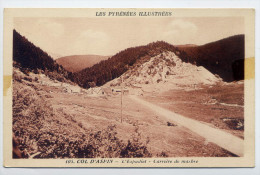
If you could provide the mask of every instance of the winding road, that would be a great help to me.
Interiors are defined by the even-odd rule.
[[[209,142],[215,143],[217,145],[225,149],[238,156],[243,156],[244,148],[244,140],[224,131],[219,129],[213,128],[196,120],[188,118],[173,112],[146,101],[134,95],[129,95],[129,98],[138,103],[144,106],[157,113],[158,116],[162,116],[167,118],[167,119],[187,128],[193,132],[203,137]]]

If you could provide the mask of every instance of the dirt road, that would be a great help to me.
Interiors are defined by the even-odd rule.
[[[219,129],[213,128],[207,125],[200,122],[180,115],[173,112],[146,101],[138,97],[133,95],[129,95],[129,98],[136,102],[145,106],[151,110],[157,113],[159,116],[164,117],[184,127],[185,127],[203,137],[209,142],[210,142],[214,143],[223,148],[239,156],[243,156],[244,142],[243,140],[229,133],[223,131]]]

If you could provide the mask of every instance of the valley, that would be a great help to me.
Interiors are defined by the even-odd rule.
[[[236,36],[203,46],[185,45],[178,48],[163,41],[154,42],[146,45],[126,49],[109,58],[105,57],[94,58],[92,67],[84,68],[86,61],[84,56],[80,59],[73,56],[68,59],[63,58],[63,65],[58,61],[53,60],[50,56],[14,31],[15,37],[13,79],[13,135],[21,152],[23,158],[94,158],[98,157],[107,158],[118,157],[122,158],[151,157],[230,157],[243,156],[244,122],[244,85],[245,81],[238,76],[239,80],[232,79],[232,74],[244,70],[238,70],[244,63],[239,63],[234,71],[229,63],[240,59],[244,55],[232,48],[230,52],[218,54],[213,60],[209,59],[205,65],[199,51],[204,48],[210,48],[207,53],[219,52],[219,43],[235,41],[239,39],[238,45],[242,43],[243,36]],[[237,55],[225,64],[222,59],[228,57],[233,54]],[[221,68],[227,69],[220,74]],[[238,47],[235,45],[230,45],[229,47]],[[105,60],[99,62],[100,58]]]
[[[53,86],[50,80],[44,79],[47,84],[41,85],[40,80],[33,82],[23,81],[23,84],[35,87],[37,90],[39,98],[44,97],[46,103],[52,107],[54,114],[59,116],[55,119],[62,123],[69,117],[69,122],[76,124],[76,128],[72,129],[70,125],[62,125],[63,130],[74,132],[80,131],[86,134],[96,131],[101,131],[111,126],[115,126],[115,130],[119,139],[126,143],[130,140],[135,139],[139,142],[147,144],[147,148],[153,157],[218,157],[235,156],[231,153],[198,134],[188,127],[177,122],[175,120],[155,112],[145,106],[141,105],[131,97],[139,98],[145,100],[186,117],[195,119],[197,121],[212,128],[217,128],[227,133],[231,133],[237,138],[243,138],[243,129],[231,129],[221,118],[223,114],[218,117],[216,112],[213,108],[213,106],[220,108],[218,104],[212,104],[212,108],[205,104],[205,100],[201,94],[206,93],[206,86],[203,90],[185,91],[180,90],[172,91],[166,91],[161,94],[157,94],[149,92],[145,92],[142,96],[124,94],[122,97],[122,124],[121,121],[121,95],[118,93],[111,95],[94,94],[89,94],[83,90],[82,92],[68,93],[62,86]],[[201,95],[193,102],[188,102],[186,97],[196,93]],[[228,111],[236,108],[238,114],[241,107],[224,106],[222,108]],[[177,95],[171,95],[171,99],[168,95],[173,93]],[[72,139],[69,135],[64,137]],[[242,118],[242,114],[236,117]],[[192,104],[197,106],[190,107]],[[213,111],[215,115],[211,115]],[[226,87],[230,86],[229,83]],[[231,116],[226,113],[227,116]],[[36,149],[32,154],[36,152]]]

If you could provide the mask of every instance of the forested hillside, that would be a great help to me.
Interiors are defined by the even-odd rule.
[[[214,74],[218,74],[224,81],[229,81],[240,80],[244,79],[244,35],[236,35],[221,40],[206,44],[201,46],[185,47],[177,47],[179,49],[186,52],[189,58],[189,62],[191,62],[199,66],[203,66]]]
[[[42,71],[51,78],[61,81],[72,81],[76,83],[80,86],[86,88],[103,85],[108,82],[120,76],[128,70],[132,68],[135,63],[140,65],[150,60],[150,58],[166,51],[174,52],[182,61],[189,62],[198,66],[203,66],[211,72],[220,76],[225,81],[239,80],[244,79],[244,35],[238,35],[227,38],[201,46],[192,46],[192,45],[177,47],[163,41],[159,41],[148,44],[149,45],[128,48],[118,53],[106,60],[104,60],[90,67],[74,73],[67,71],[46,53],[18,33],[14,29],[13,44],[13,54],[14,66],[19,67],[23,72],[32,71],[37,72]]]
[[[19,69],[25,73],[32,71],[35,73],[37,73],[41,72],[45,74],[51,78],[54,79],[61,81],[66,81],[71,78],[72,74],[64,69],[63,67],[59,65],[45,52],[40,48],[36,46],[18,33],[15,29],[13,32],[13,60],[14,66],[19,68]]]
[[[135,47],[126,49],[118,53],[107,60],[101,62],[89,68],[83,70],[74,74],[74,81],[78,83],[81,87],[87,88],[93,86],[98,86],[102,85],[111,80],[118,77],[124,73],[134,65],[132,64],[138,63],[142,64],[144,62],[149,61],[150,58],[155,56],[166,51],[171,51],[175,53],[184,60],[188,61],[185,52],[179,50],[175,47],[163,41],[157,41],[159,42],[154,42],[144,46]]]

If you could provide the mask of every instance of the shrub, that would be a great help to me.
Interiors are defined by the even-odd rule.
[[[121,155],[120,157],[134,158],[143,157],[150,157],[153,155],[148,151],[147,146],[147,145],[150,141],[149,137],[148,139],[147,137],[146,140],[143,140],[142,138],[140,130],[139,132],[139,127],[137,124],[135,127],[135,131],[132,136],[132,139],[128,141],[127,145],[123,148],[120,155]]]
[[[44,96],[40,97],[32,87],[24,86],[25,85],[14,80],[13,99],[13,132],[18,144],[18,148],[22,151],[23,158],[83,158],[93,158],[100,157],[104,158],[119,157],[150,157],[151,155],[147,148],[148,141],[144,142],[141,138],[140,132],[136,129],[132,139],[125,143],[117,137],[116,126],[114,125],[109,126],[105,129],[98,131],[93,131],[85,129],[82,123],[78,122],[71,116],[63,112],[63,110],[55,110],[49,105]]]

